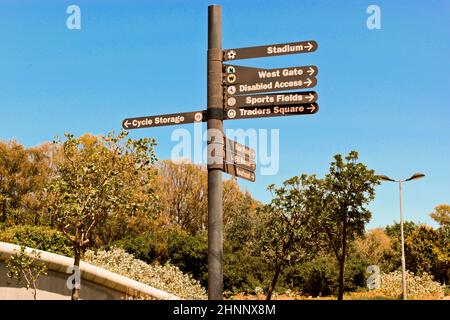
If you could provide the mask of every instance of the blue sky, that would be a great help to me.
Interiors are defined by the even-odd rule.
[[[450,203],[450,62],[450,1],[217,1],[213,3],[223,5],[223,49],[315,39],[320,46],[315,53],[246,60],[238,64],[264,68],[311,65],[319,66],[318,84],[315,89],[319,95],[320,112],[311,116],[285,117],[225,122],[225,128],[280,129],[280,171],[274,176],[257,175],[257,183],[240,181],[241,186],[263,202],[271,200],[266,185],[273,183],[278,185],[291,176],[305,172],[324,175],[334,154],[357,150],[360,154],[360,160],[378,172],[396,178],[406,178],[415,172],[425,172],[426,178],[406,183],[404,190],[405,219],[435,225],[428,215],[437,204]],[[65,132],[103,134],[113,130],[120,130],[122,119],[130,117],[200,110],[206,108],[207,7],[212,1],[97,1],[14,1],[2,0],[0,6],[0,140],[15,139],[27,146],[37,145]],[[377,198],[370,206],[374,216],[368,227],[385,226],[399,217],[398,186],[392,183],[385,183],[377,188]],[[158,140],[157,154],[160,159],[168,158],[175,143],[170,138],[175,126],[131,131],[131,137],[152,136]],[[71,3],[81,7],[81,30],[67,30],[66,25],[66,9]],[[381,30],[368,30],[366,8],[373,3],[381,8]],[[183,125],[191,131],[193,126]]]

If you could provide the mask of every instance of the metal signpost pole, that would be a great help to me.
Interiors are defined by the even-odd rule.
[[[212,5],[208,7],[208,40],[207,83],[207,119],[208,141],[208,300],[222,300],[223,290],[223,217],[222,190],[223,152],[223,92],[222,83],[223,79],[222,60],[222,30],[221,7],[216,5]]]
[[[406,274],[406,270],[405,253],[404,232],[403,208],[403,206],[402,201],[403,203],[402,194],[402,182],[404,181],[398,180],[399,184],[400,216],[401,240],[401,252],[402,274],[402,292],[403,300],[407,300],[407,293]]]

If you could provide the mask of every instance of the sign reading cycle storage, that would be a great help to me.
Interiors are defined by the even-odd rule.
[[[283,91],[295,89],[310,88],[314,87],[317,83],[316,77],[308,77],[306,78],[298,78],[294,80],[282,81],[269,79],[265,79],[254,83],[244,84],[240,84],[228,86],[226,92],[230,95],[234,95],[264,92]]]
[[[245,119],[249,118],[270,117],[285,116],[296,115],[302,115],[313,114],[317,112],[319,108],[317,103],[310,103],[306,104],[299,104],[287,106],[269,106],[265,107],[243,108],[232,108],[228,109],[224,115],[225,119],[229,120],[236,119]]]
[[[246,83],[247,82],[257,82],[264,79],[281,80],[285,79],[288,80],[292,78],[301,77],[315,77],[318,73],[318,68],[315,66],[305,66],[284,68],[266,69],[261,69],[238,66],[230,65],[226,65],[224,77],[225,83],[229,85]]]
[[[233,107],[248,107],[259,106],[282,105],[288,105],[302,103],[314,103],[317,99],[317,93],[313,91],[305,91],[303,92],[295,92],[275,94],[244,95],[240,96],[232,96],[227,98],[226,103],[226,108]]]
[[[292,42],[293,43],[276,44],[260,46],[232,49],[225,50],[223,55],[225,61],[234,60],[254,58],[275,56],[292,54],[305,53],[312,52],[316,50],[318,46],[316,41],[312,41]]]
[[[123,120],[122,124],[123,128],[128,130],[133,129],[137,129],[150,127],[165,126],[182,124],[189,123],[206,121],[206,119],[204,111],[198,111],[196,112],[191,112],[171,114],[151,116],[135,118],[128,118]]]

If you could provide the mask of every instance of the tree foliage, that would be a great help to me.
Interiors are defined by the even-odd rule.
[[[22,226],[11,226],[0,232],[0,241],[19,245],[66,256],[73,256],[73,252],[71,244],[67,238],[60,232],[47,226],[30,226],[26,225]]]
[[[131,215],[139,213],[150,214],[154,212],[154,193],[149,187],[154,175],[152,165],[156,160],[153,150],[154,140],[146,138],[138,140],[126,139],[128,133],[122,132],[116,136],[112,133],[104,137],[98,137],[87,135],[77,138],[67,133],[65,142],[55,142],[61,149],[61,159],[56,162],[56,176],[47,187],[46,202],[46,207],[50,216],[55,221],[60,231],[68,238],[72,245],[75,257],[74,265],[78,267],[81,257],[89,245],[94,228],[101,223],[106,224],[111,217],[121,215]],[[78,289],[74,288],[72,299],[78,299],[79,294]]]
[[[261,208],[259,214],[264,217],[266,223],[261,231],[259,247],[267,262],[273,265],[275,272],[270,288],[268,290],[267,298],[269,301],[283,267],[291,265],[305,260],[313,255],[318,247],[317,236],[315,232],[316,228],[313,225],[315,221],[314,217],[316,213],[310,205],[309,192],[316,187],[317,179],[313,176],[302,175],[290,179],[284,182],[280,188],[275,188],[272,184],[269,188],[273,195],[273,198],[270,204]]]
[[[373,170],[368,169],[363,163],[358,162],[358,152],[352,151],[344,158],[340,155],[335,155],[334,160],[330,166],[329,173],[323,178],[322,188],[323,195],[321,201],[317,202],[319,218],[317,224],[326,236],[327,245],[335,255],[339,265],[339,285],[338,300],[343,299],[344,287],[344,278],[345,260],[348,254],[348,249],[349,245],[356,237],[364,235],[365,224],[369,222],[371,217],[371,213],[366,207],[375,197],[375,187],[379,181]]]
[[[41,197],[43,189],[48,180],[51,173],[51,169],[50,165],[52,150],[52,146],[48,144],[44,144],[34,148],[27,149],[13,140],[9,142],[0,142],[0,222],[11,224],[37,224],[39,221],[39,212],[42,207]]]
[[[25,246],[21,246],[20,251],[7,259],[6,264],[8,269],[7,276],[12,279],[16,279],[17,283],[25,282],[27,290],[31,288],[33,295],[35,301],[37,298],[37,280],[43,275],[47,275],[47,267],[44,263],[39,261],[40,254],[34,250],[30,251],[32,252],[27,254]]]
[[[431,218],[437,222],[442,227],[446,226],[450,226],[450,205],[444,204],[442,204],[435,207],[433,212],[430,213]]]

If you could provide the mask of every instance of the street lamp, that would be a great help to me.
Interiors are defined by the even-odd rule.
[[[407,300],[406,276],[406,272],[405,251],[404,238],[403,217],[402,194],[402,183],[405,182],[422,178],[426,175],[419,173],[415,173],[409,178],[405,180],[396,180],[392,179],[385,175],[378,175],[379,178],[384,181],[397,182],[399,183],[400,203],[400,216],[401,238],[401,245],[402,255],[401,259],[402,265],[402,284],[403,300]]]

